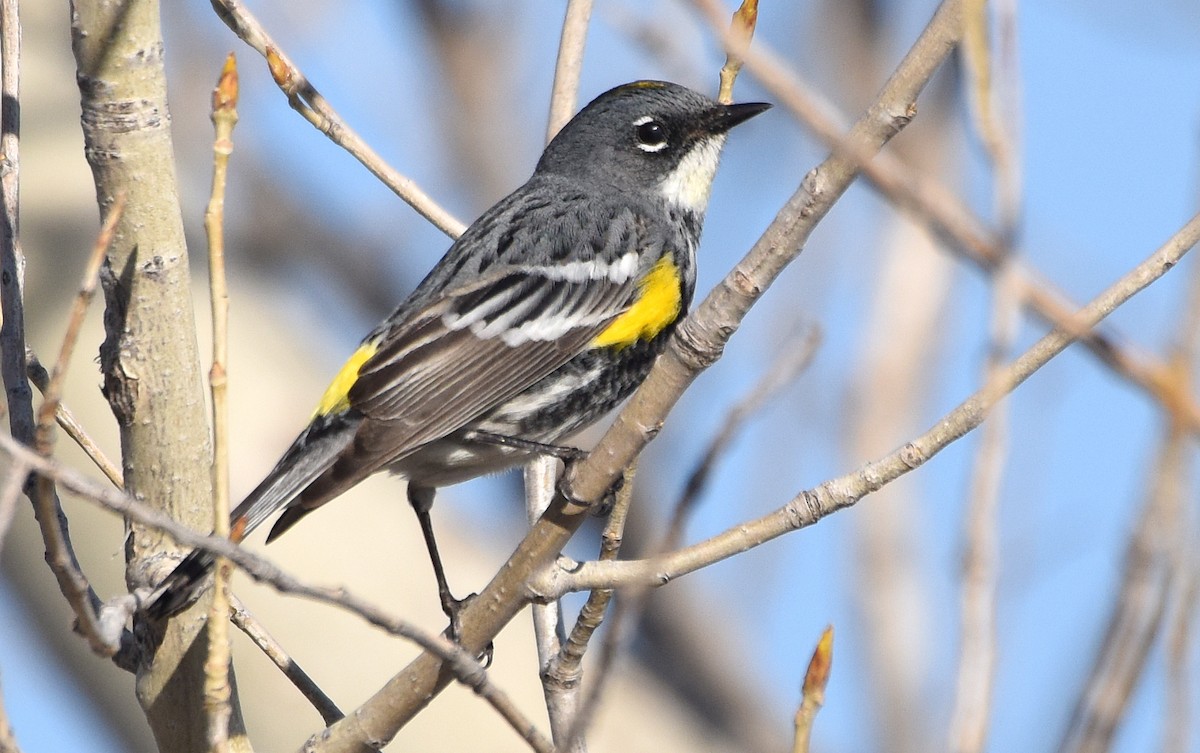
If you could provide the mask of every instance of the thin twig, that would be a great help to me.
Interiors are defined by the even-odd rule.
[[[561,602],[555,601],[533,604],[531,610],[539,671],[553,741],[557,749],[564,749],[567,731],[570,727],[578,700],[578,687],[556,684],[551,681],[550,670],[560,650]],[[536,523],[554,498],[557,478],[557,460],[549,456],[539,456],[525,466],[524,475],[526,510],[530,526]]]
[[[334,702],[296,662],[282,646],[246,608],[237,596],[230,594],[231,609],[230,619],[234,625],[242,631],[285,676],[315,708],[326,725],[332,724],[345,716]]]
[[[568,684],[580,676],[583,656],[592,637],[603,621],[604,615],[613,593],[611,589],[603,588],[591,592],[551,671],[558,684]],[[623,540],[624,530],[633,496],[634,481],[637,471],[636,462],[625,474],[623,483],[602,533],[600,550],[597,559],[601,561],[610,561],[617,559]]]
[[[952,190],[910,165],[893,152],[866,154],[845,136],[846,118],[764,43],[745,51],[745,66],[772,95],[839,155],[854,162],[867,182],[901,210],[946,242],[948,248],[987,272],[991,272],[1008,253],[1005,239],[988,228]],[[1109,330],[1082,333],[1081,341],[1100,362],[1162,403],[1168,365],[1148,354],[1141,352]],[[1041,319],[1059,329],[1070,327],[1071,315],[1079,307],[1022,261],[1014,261],[1023,306]],[[724,10],[716,0],[693,0],[713,30],[724,36]],[[1190,399],[1182,406],[1190,432],[1200,433],[1200,403]],[[732,43],[722,36],[727,46]]]
[[[1171,581],[1164,639],[1167,660],[1166,701],[1163,705],[1163,753],[1184,753],[1196,749],[1191,743],[1195,707],[1193,701],[1193,654],[1197,636],[1194,627],[1200,591],[1200,531],[1194,506],[1184,504],[1177,512],[1178,517],[1169,534],[1168,555]],[[1176,361],[1181,371],[1187,373],[1175,385],[1187,394],[1194,394],[1200,384],[1197,378],[1200,373],[1200,265],[1193,260],[1189,272],[1190,278],[1186,310],[1180,318],[1175,353]],[[1193,461],[1189,454],[1181,471],[1191,478]],[[1171,410],[1172,422],[1179,423],[1178,410]]]
[[[1200,563],[1195,554],[1199,549],[1194,521],[1190,522],[1176,539],[1173,568],[1177,578],[1173,592],[1173,610],[1167,633],[1167,700],[1164,707],[1163,753],[1185,753],[1195,749],[1190,743],[1193,714],[1192,694],[1193,682],[1189,668],[1193,666],[1194,646],[1196,640],[1195,617],[1200,596]]]
[[[607,622],[607,628],[596,658],[593,669],[594,680],[583,698],[567,739],[573,742],[590,727],[603,693],[612,674],[622,643],[623,636],[627,634],[626,623],[636,624],[644,610],[646,598],[649,592],[647,588],[625,590],[617,598]],[[611,589],[593,589],[591,593],[596,594],[602,590],[608,592],[598,598],[596,603],[603,608],[616,593]],[[603,610],[598,616],[603,618]]]
[[[826,687],[831,674],[833,653],[833,628],[829,625],[823,632],[813,653],[806,671],[802,689],[801,701],[797,709],[794,720],[794,736],[793,753],[807,753],[810,749],[811,732],[817,714],[824,704]]]
[[[719,73],[719,90],[717,100],[725,105],[733,102],[733,87],[743,65],[745,55],[750,46],[757,24],[758,4],[757,0],[743,0],[733,15],[726,34],[729,41],[726,60]]]
[[[950,731],[950,749],[959,753],[980,753],[985,749],[997,662],[996,615],[999,550],[999,501],[1009,438],[1007,403],[1000,403],[982,430],[972,476],[968,507],[960,603],[961,636],[956,693]],[[990,383],[1010,357],[1020,327],[1020,289],[1011,251],[1020,221],[1021,192],[1014,124],[1019,120],[1014,101],[1000,94],[1017,90],[1017,72],[1012,43],[1015,32],[1014,8],[1005,4],[1006,11],[996,10],[1003,44],[993,54],[988,21],[988,4],[974,0],[968,4],[963,52],[967,65],[973,124],[991,161],[993,198],[1006,253],[993,272],[990,346],[983,380]]]
[[[639,618],[644,608],[644,591],[628,594],[615,606],[593,670],[593,681],[589,692],[581,698],[577,697],[575,713],[565,734],[566,750],[575,751],[590,725],[614,666],[623,633],[621,626],[626,620]],[[581,693],[582,659],[593,636],[605,619],[605,614],[614,595],[613,589],[599,588],[591,591],[562,650],[552,666],[546,681],[561,686],[577,686],[577,696]],[[604,529],[598,559],[604,561],[615,560],[619,553],[633,493],[637,462],[625,472],[624,480]]]
[[[122,473],[119,467],[111,461],[92,437],[88,434],[72,411],[60,399],[55,414],[56,422],[117,488],[124,488]],[[49,374],[32,349],[27,347],[27,374],[30,381],[44,396],[49,387]]]
[[[237,122],[238,77],[235,55],[229,52],[213,93],[211,117],[215,130],[212,186],[204,220],[208,243],[213,353],[209,377],[212,400],[213,442],[212,473],[213,509],[213,535],[229,538],[230,521],[228,435],[228,318],[229,300],[225,266],[224,229],[223,225],[228,163],[233,149],[232,134]],[[231,658],[228,615],[231,611],[229,585],[232,569],[227,560],[217,557],[215,563],[214,585],[207,626],[208,652],[204,667],[204,705],[208,716],[207,741],[212,753],[226,753],[229,749],[229,729],[232,712],[232,691],[229,676]]]
[[[46,549],[46,560],[56,578],[60,589],[76,617],[76,630],[84,636],[93,652],[103,657],[115,657],[131,636],[124,629],[124,621],[107,621],[103,618],[101,601],[83,572],[71,543],[67,521],[53,483],[53,478],[47,478],[38,472],[33,492],[35,514]]]
[[[564,753],[586,753],[586,742],[581,736],[573,740],[571,734],[578,712],[581,689],[580,680],[581,672],[575,672],[567,682],[555,671],[559,668],[562,645],[563,619],[561,602],[555,601],[533,603],[531,608],[541,683],[553,740],[556,748]],[[593,4],[592,0],[568,0],[561,32],[549,110],[546,142],[550,142],[577,110],[578,91],[588,30]],[[525,476],[527,512],[530,526],[535,525],[553,501],[557,487],[557,461],[544,456],[535,460],[526,467]]]
[[[992,694],[996,668],[996,605],[999,552],[999,501],[1008,443],[1008,415],[1004,403],[996,407],[983,427],[972,475],[967,514],[960,600],[961,639],[955,700],[950,733],[951,750],[961,753],[978,753],[984,749],[992,703]],[[985,384],[997,378],[1008,359],[1019,328],[1019,305],[1007,272],[1002,271],[993,290],[992,341],[984,376]]]
[[[551,140],[572,117],[577,107],[579,83],[588,27],[594,0],[568,0],[561,34],[551,96],[551,103],[547,131],[547,141]]]
[[[224,23],[242,40],[266,59],[274,80],[288,98],[289,104],[311,124],[350,154],[423,217],[452,238],[460,236],[466,226],[440,206],[411,180],[390,166],[343,120],[267,32],[240,0],[212,0],[213,8]]]
[[[748,419],[758,412],[776,392],[792,381],[808,367],[820,343],[821,335],[819,328],[814,326],[805,330],[802,337],[793,338],[783,345],[777,358],[752,388],[728,410],[720,426],[688,477],[683,492],[674,506],[663,542],[653,551],[657,553],[678,548],[688,518],[706,487],[712,472]]]
[[[1078,312],[1069,330],[1053,330],[1003,370],[991,382],[958,405],[931,428],[893,452],[856,470],[801,493],[781,508],[761,518],[737,526],[705,541],[653,559],[607,562],[565,563],[547,570],[529,586],[543,598],[557,598],[568,592],[603,587],[657,586],[799,528],[806,527],[835,512],[851,506],[870,493],[925,464],[931,458],[982,423],[995,403],[1069,346],[1079,340],[1078,332],[1088,330],[1171,269],[1200,239],[1200,213],[1180,229],[1165,244]]]

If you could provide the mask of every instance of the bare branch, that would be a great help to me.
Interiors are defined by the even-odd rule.
[[[230,599],[231,608],[230,619],[268,658],[317,710],[325,724],[329,725],[341,719],[344,715],[334,702],[296,662],[255,617],[250,613],[236,596],[231,594]]]
[[[605,612],[613,593],[611,589],[603,588],[591,592],[551,671],[556,681],[561,684],[567,684],[579,678],[583,656],[592,637],[603,621]],[[620,551],[629,510],[633,498],[634,480],[637,470],[636,462],[625,474],[624,481],[603,529],[598,561],[611,561],[616,559]]]
[[[758,4],[757,0],[743,0],[732,17],[727,34],[729,44],[726,60],[719,73],[719,86],[718,101],[728,105],[733,102],[732,90],[737,77],[742,68],[746,51],[750,46],[757,24]]]
[[[593,680],[589,692],[583,696],[581,681],[583,657],[593,636],[604,621],[605,613],[614,594],[612,589],[591,590],[561,651],[545,674],[544,682],[558,688],[574,688],[573,708],[569,726],[564,731],[561,749],[575,753],[583,750],[584,735],[590,726],[613,668],[623,633],[621,626],[631,614],[635,621],[642,613],[644,602],[640,594],[629,594],[630,598],[615,607],[593,671]],[[607,561],[615,559],[619,552],[633,492],[637,467],[636,462],[627,471],[602,535],[599,559]]]
[[[802,688],[801,701],[796,711],[794,724],[795,730],[793,753],[809,753],[811,734],[816,715],[824,704],[825,692],[832,669],[833,629],[830,625],[823,631],[807,668]]]
[[[955,701],[950,733],[951,749],[960,753],[978,753],[984,749],[991,710],[996,664],[996,596],[999,554],[999,501],[1008,443],[1008,417],[1006,407],[1002,404],[996,407],[982,431],[972,476],[967,515],[960,601],[961,641]],[[1019,302],[1014,290],[1010,264],[997,277],[993,301],[991,346],[985,370],[985,385],[998,378],[1012,349],[1019,327]]]
[[[962,630],[956,693],[950,732],[950,747],[958,753],[979,753],[984,750],[990,718],[997,659],[996,632],[996,608],[999,550],[999,501],[1009,439],[1008,409],[1002,402],[983,428],[973,471],[968,507],[960,602]],[[1018,86],[1015,56],[1015,9],[1009,4],[995,4],[1002,43],[993,53],[988,23],[988,3],[972,2],[967,15],[968,29],[963,50],[970,76],[973,125],[985,146],[992,166],[993,198],[1006,251],[993,272],[990,346],[985,368],[984,383],[992,381],[1009,358],[1020,327],[1020,287],[1010,248],[1019,223],[1021,190],[1015,137],[1008,124],[1019,123],[1015,102],[1001,96],[1001,92],[1015,92]]]
[[[587,32],[594,0],[568,0],[562,29],[551,97],[551,106],[547,130],[547,143],[571,119],[577,107],[578,89]]]
[[[579,689],[577,683],[569,685],[554,682],[550,673],[561,648],[560,635],[562,615],[561,604],[558,600],[545,603],[534,603],[531,608],[539,670],[553,741],[557,749],[566,750],[566,735],[575,716]],[[524,471],[526,510],[530,525],[535,524],[553,500],[556,486],[558,460],[549,456],[541,456],[526,464]],[[585,753],[584,749],[578,749],[572,753]]]
[[[461,234],[466,226],[440,206],[411,180],[390,166],[343,120],[267,32],[240,0],[212,0],[213,8],[224,23],[243,41],[266,59],[275,82],[287,96],[290,105],[312,125],[348,152],[399,197],[436,227],[454,239]]]
[[[644,612],[646,591],[630,592],[615,604],[593,671],[594,680],[588,693],[583,697],[567,737],[568,742],[580,739],[592,723],[608,681],[611,677],[627,622],[636,625]],[[604,620],[605,612],[615,593],[612,589],[603,588],[592,590],[554,668],[554,675],[560,683],[582,675],[582,658],[592,637]],[[623,538],[623,531],[632,499],[633,478],[636,473],[636,463],[626,474],[625,481],[604,531],[599,559],[603,561],[616,560]]]
[[[209,200],[204,221],[208,242],[213,353],[209,379],[212,403],[213,443],[212,471],[213,503],[213,535],[229,538],[230,529],[227,377],[228,371],[228,321],[229,299],[225,267],[224,229],[223,225],[228,163],[233,149],[232,134],[237,121],[238,77],[235,57],[231,52],[226,59],[212,98],[211,118],[215,127],[213,176]],[[213,753],[229,753],[229,722],[232,715],[230,673],[231,652],[229,639],[230,581],[232,569],[227,560],[217,557],[214,568],[214,585],[208,620],[208,653],[204,668],[204,703],[208,718],[207,741]]]

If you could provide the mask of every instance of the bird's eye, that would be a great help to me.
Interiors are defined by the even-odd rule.
[[[658,152],[667,146],[667,131],[665,126],[659,121],[648,116],[635,121],[637,145],[639,149],[648,152]]]

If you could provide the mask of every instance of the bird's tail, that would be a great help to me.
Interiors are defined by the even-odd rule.
[[[287,506],[314,481],[330,468],[351,442],[361,418],[344,415],[318,419],[306,428],[263,481],[230,513],[230,539],[238,543],[275,512]],[[203,591],[214,566],[215,558],[208,550],[196,549],[185,557],[144,602],[142,609],[148,617],[158,620],[167,618],[181,611],[195,601]]]

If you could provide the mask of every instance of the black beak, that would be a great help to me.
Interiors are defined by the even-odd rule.
[[[772,104],[767,103],[756,102],[752,103],[741,103],[726,105],[719,105],[710,112],[704,123],[704,129],[713,134],[719,134],[724,133],[741,123],[771,108]]]

